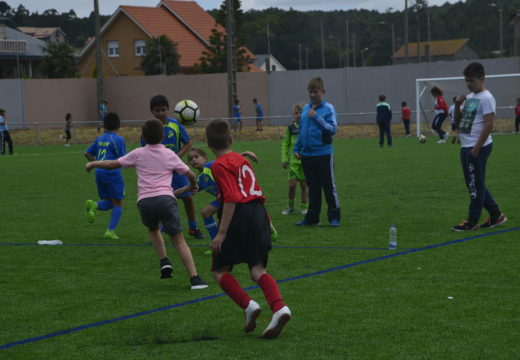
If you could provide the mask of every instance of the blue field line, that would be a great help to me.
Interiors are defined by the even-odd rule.
[[[75,332],[91,328],[134,318],[141,316],[172,309],[205,301],[221,297],[227,295],[222,292],[220,293],[204,297],[145,311],[111,319],[83,325],[66,330],[54,332],[41,336],[34,337],[1,345],[0,350],[10,348],[17,345],[21,345]],[[517,227],[499,231],[476,235],[469,237],[460,239],[409,250],[393,252],[392,254],[377,257],[335,267],[319,271],[279,280],[276,282],[281,283],[298,280],[313,276],[325,274],[334,271],[341,270],[378,261],[388,259],[421,251],[434,249],[440,247],[462,243],[467,241],[481,238],[510,232],[520,230],[520,227]],[[243,289],[247,291],[260,288],[257,285],[247,287]]]

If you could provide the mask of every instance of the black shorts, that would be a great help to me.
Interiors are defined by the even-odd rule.
[[[65,130],[66,138],[67,139],[71,139],[71,134],[70,130]]]
[[[174,235],[181,232],[182,230],[180,223],[179,213],[176,199],[172,196],[164,195],[142,199],[137,203],[141,216],[142,223],[151,231],[159,229],[160,222],[162,223],[164,232],[169,235]]]
[[[243,204],[237,203],[234,214],[228,229],[226,238],[222,245],[222,251],[217,255],[213,255],[211,271],[213,271],[228,266],[230,272],[235,264],[247,263],[250,269],[261,262],[266,268],[268,260],[268,253],[271,248],[270,225],[268,214],[263,204],[258,201],[254,201]]]

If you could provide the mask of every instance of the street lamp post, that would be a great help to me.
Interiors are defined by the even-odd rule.
[[[491,3],[490,6],[499,8],[498,9],[499,15],[499,46],[500,56],[503,56],[504,51],[503,48],[503,4],[501,3]]]
[[[390,23],[383,21],[382,21],[378,24],[389,25],[391,26],[392,44],[392,64],[395,64],[395,58],[393,57],[395,53],[395,28],[394,23]]]
[[[364,67],[365,65],[365,55],[364,57],[365,51],[366,51],[370,48],[367,47],[362,49],[361,50],[361,66]]]

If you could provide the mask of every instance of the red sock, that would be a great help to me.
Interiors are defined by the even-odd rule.
[[[225,273],[220,280],[220,286],[233,301],[242,308],[246,309],[251,299],[244,290],[243,291],[238,281],[229,273]]]
[[[268,303],[273,313],[285,306],[285,304],[280,293],[279,288],[274,278],[270,276],[270,275],[266,273],[259,278],[258,284],[261,288]]]

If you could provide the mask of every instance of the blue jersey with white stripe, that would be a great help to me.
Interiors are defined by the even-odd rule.
[[[176,120],[172,118],[167,118],[167,122],[164,126],[164,137],[162,143],[163,145],[176,153],[178,153],[182,146],[190,141],[190,138],[183,125]],[[142,137],[141,139],[141,145],[145,147],[146,143]]]
[[[88,148],[86,152],[92,155],[97,161],[112,160],[116,160],[120,157],[126,155],[126,146],[123,138],[114,132],[107,132],[95,139],[93,143]],[[115,183],[123,181],[121,170],[120,168],[111,170],[99,169],[96,168],[95,173],[97,182]]]
[[[313,105],[310,102],[303,107],[300,120],[299,132],[293,152],[298,153],[304,156],[316,156],[329,155],[333,154],[332,137],[337,131],[336,111],[333,105],[325,101],[314,107],[316,114],[313,118],[309,113]]]

